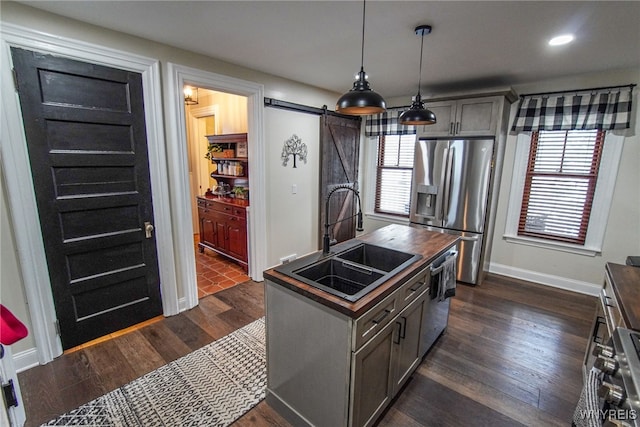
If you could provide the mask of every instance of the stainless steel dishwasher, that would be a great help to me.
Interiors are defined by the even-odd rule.
[[[455,290],[456,268],[458,252],[453,248],[436,259],[431,265],[431,274],[428,307],[424,312],[420,352],[423,357],[447,327],[450,305],[451,285],[449,285],[449,292],[445,293],[447,276],[452,274],[453,286]]]

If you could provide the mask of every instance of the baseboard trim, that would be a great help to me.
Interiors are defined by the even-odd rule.
[[[311,423],[271,390],[267,387],[266,392],[265,400],[270,407],[271,407],[285,419],[293,425],[298,426],[310,427],[314,425]]]
[[[193,307],[189,307],[187,298],[185,297],[183,297],[178,299],[178,312],[181,313]]]
[[[588,295],[597,296],[602,288],[602,284],[596,284],[547,274],[505,265],[495,263],[491,263],[489,267],[489,272],[545,285],[575,292]]]
[[[36,347],[30,349],[19,352],[13,355],[13,362],[17,373],[22,372],[39,365],[38,353]]]

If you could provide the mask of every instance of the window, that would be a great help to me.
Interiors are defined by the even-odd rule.
[[[416,135],[380,135],[378,139],[378,152],[376,182],[375,212],[379,213],[405,216],[409,216],[413,164]]]
[[[519,133],[516,143],[516,148],[504,237],[507,242],[527,245],[591,256],[601,252],[615,186],[618,168],[624,144],[624,136],[616,132],[586,131],[586,134],[597,135],[595,145],[600,145],[600,156],[597,177],[591,180],[592,190],[590,215],[583,223],[581,209],[564,209],[564,205],[575,206],[567,201],[584,197],[585,203],[590,198],[586,195],[578,196],[576,192],[577,186],[569,186],[561,179],[567,179],[573,174],[577,175],[583,187],[588,163],[590,170],[594,155],[595,148],[588,150],[586,159],[576,156],[572,140],[565,151],[565,142],[555,144],[558,151],[561,145],[564,151],[564,158],[561,154],[551,155],[552,151],[549,145],[532,150],[534,143],[540,147],[541,141],[552,135],[567,134],[567,140],[582,131],[540,131],[536,137],[534,132]],[[556,173],[558,169],[568,173],[552,180],[552,186],[541,186],[537,179]],[[565,217],[557,214],[564,210],[574,213],[568,225],[559,226],[559,220],[551,216]],[[529,167],[532,154],[539,159],[537,169]],[[583,243],[579,243],[580,228],[585,232]],[[547,201],[545,208],[537,208],[544,205],[538,201]],[[528,205],[522,203],[529,197]],[[530,184],[527,190],[527,180],[535,185]],[[529,177],[531,169],[536,172]],[[571,159],[572,155],[580,160]],[[524,231],[519,231],[522,225]]]
[[[583,131],[573,130],[571,131],[539,131],[532,134],[518,227],[518,235],[559,241],[581,245],[585,243],[598,175],[605,131],[591,130]]]

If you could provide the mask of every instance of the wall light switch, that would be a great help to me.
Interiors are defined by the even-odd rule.
[[[291,194],[297,194],[297,186],[296,184],[292,184],[291,189]]]

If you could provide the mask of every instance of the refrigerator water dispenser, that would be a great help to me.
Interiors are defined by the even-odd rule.
[[[438,191],[437,186],[420,184],[416,187],[416,194],[417,198],[416,203],[416,215],[428,219],[436,219],[436,203]]]

